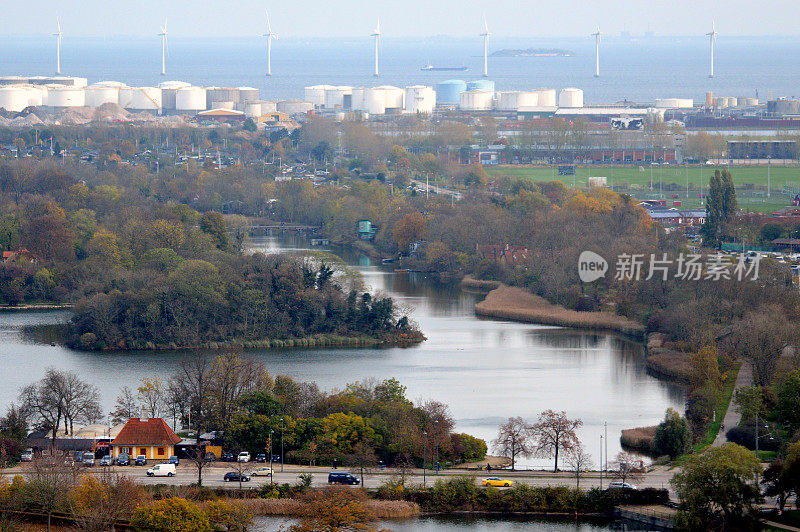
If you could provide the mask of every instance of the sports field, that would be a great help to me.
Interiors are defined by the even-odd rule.
[[[586,187],[590,176],[606,177],[607,185],[627,192],[640,199],[664,199],[670,201],[681,201],[683,207],[694,207],[702,204],[699,197],[701,184],[705,193],[710,178],[718,167],[712,166],[648,165],[622,166],[575,166],[575,176],[559,176],[558,167],[526,166],[486,166],[485,170],[491,177],[508,176],[526,177],[536,181],[560,180],[567,186]],[[782,166],[772,165],[769,169],[765,166],[729,167],[736,186],[739,205],[744,211],[769,212],[791,204],[791,197],[783,194],[784,185],[800,190],[800,166]],[[771,194],[767,197],[767,184],[769,180]],[[690,187],[687,194],[687,182]]]

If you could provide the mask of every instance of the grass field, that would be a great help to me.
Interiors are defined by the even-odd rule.
[[[683,207],[694,207],[702,205],[699,196],[701,183],[705,193],[716,166],[665,166],[647,164],[626,166],[576,166],[576,176],[559,176],[556,167],[508,166],[485,166],[487,172],[491,177],[508,176],[524,177],[537,181],[560,180],[568,186],[586,187],[590,176],[606,177],[608,185],[619,191],[625,191],[640,199],[663,199],[681,201]],[[791,197],[782,194],[785,184],[800,189],[800,166],[781,166],[773,165],[769,168],[762,166],[731,167],[731,170],[741,208],[746,211],[769,212],[791,204]],[[766,193],[768,179],[770,184],[770,198]],[[687,195],[687,177],[689,188]]]

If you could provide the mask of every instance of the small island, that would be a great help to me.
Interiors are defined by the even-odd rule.
[[[496,51],[491,54],[491,57],[570,57],[575,55],[573,51],[561,49],[541,48],[530,48],[526,49],[504,49]]]

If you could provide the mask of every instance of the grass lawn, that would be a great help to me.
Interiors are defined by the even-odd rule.
[[[684,207],[695,207],[700,205],[699,193],[701,182],[705,190],[716,167],[708,166],[679,166],[642,164],[626,166],[576,166],[576,176],[559,176],[555,167],[511,166],[486,166],[485,170],[491,177],[510,176],[527,178],[537,181],[559,180],[570,186],[587,187],[589,177],[605,176],[610,187],[628,187],[628,193],[639,199],[666,199],[670,201],[681,201]],[[769,212],[791,204],[791,198],[780,193],[786,183],[800,188],[800,166],[772,166],[769,171],[771,190],[770,198],[766,197],[768,168],[764,167],[731,167],[734,182],[739,188],[737,192],[740,205],[744,211]],[[690,189],[687,196],[687,176]],[[746,190],[744,185],[756,185]]]

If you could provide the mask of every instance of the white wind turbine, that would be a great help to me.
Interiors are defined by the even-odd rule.
[[[715,29],[715,24],[712,20],[712,31],[706,34],[710,39],[710,71],[709,78],[714,78],[714,49],[716,37],[718,34]]]
[[[52,35],[56,37],[57,49],[57,68],[56,72],[60,75],[61,73],[61,62],[60,58],[62,37],[63,36],[60,24],[60,20],[57,16],[57,32]]]
[[[267,76],[271,76],[271,44],[273,39],[278,39],[278,34],[272,31],[268,11],[266,11],[267,28],[267,32],[263,36],[267,38]]]
[[[484,15],[484,32],[479,36],[482,36],[484,40],[484,69],[483,76],[488,78],[488,45],[489,37],[491,34],[488,29],[488,24]]]
[[[595,77],[599,77],[600,75],[599,50],[600,43],[601,41],[601,37],[602,33],[600,32],[599,25],[596,32],[590,35],[595,37],[596,41],[596,66]]]
[[[374,39],[374,45],[375,49],[374,51],[375,61],[375,65],[374,76],[377,77],[379,76],[379,42],[381,34],[380,29],[380,20],[378,19],[376,28],[371,35]]]
[[[161,33],[157,34],[161,37],[162,45],[162,63],[161,76],[166,75],[166,62],[165,62],[167,46],[167,19],[165,18],[164,24],[161,28]]]

